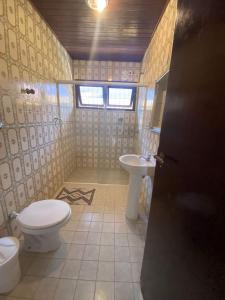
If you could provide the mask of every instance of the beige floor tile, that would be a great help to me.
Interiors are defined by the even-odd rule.
[[[79,275],[79,279],[82,280],[96,280],[97,273],[98,267],[98,262],[96,261],[82,261]]]
[[[132,281],[135,282],[140,282],[141,268],[141,264],[139,263],[131,263],[132,273]]]
[[[104,222],[114,222],[115,220],[115,215],[114,214],[110,214],[109,212],[109,214],[105,213],[104,216]]]
[[[38,300],[51,300],[55,297],[54,296],[56,290],[57,284],[58,286],[59,279],[53,278],[52,278],[46,277],[48,278],[43,278],[41,279],[38,287],[34,295],[33,299]]]
[[[99,262],[98,268],[97,279],[99,281],[114,281],[114,262]]]
[[[83,213],[85,209],[86,205],[71,205],[72,214],[73,213]],[[72,182],[72,187],[74,185]]]
[[[98,300],[114,300],[114,282],[96,282],[95,298],[93,299]]]
[[[86,244],[88,235],[88,232],[78,231],[76,233],[75,231],[73,238],[72,243],[79,244]]]
[[[129,247],[124,247],[126,246],[120,247],[121,246],[116,246],[115,249],[115,261],[128,262],[130,262],[130,256]]]
[[[67,230],[66,232],[66,230],[62,230],[60,233],[61,238],[63,243],[71,243],[73,239],[74,232],[72,231]]]
[[[144,247],[144,237],[140,235],[132,234],[128,233],[128,240],[129,246]]]
[[[82,213],[83,212],[77,212],[73,211],[73,210],[72,208],[72,211],[71,220],[75,222],[81,221],[80,220]]]
[[[106,222],[108,223],[103,223],[103,231],[102,229],[103,232],[114,233],[115,229],[115,223]]]
[[[130,245],[128,243],[128,238],[127,234],[123,234],[117,233],[115,235],[115,245],[118,246],[126,246]]]
[[[94,299],[95,287],[95,282],[93,281],[86,281],[78,280],[77,283],[74,300],[92,300]]]
[[[96,169],[82,168],[78,168],[74,170],[74,171],[71,175],[71,176],[66,180],[70,182],[85,183],[91,183],[110,184],[122,184],[127,185],[128,183],[129,178],[128,173],[121,169]]]
[[[103,245],[114,245],[115,243],[115,237],[114,233],[102,233],[101,236],[100,244]]]
[[[132,222],[128,221],[126,222],[127,224],[127,230],[128,234],[136,234],[138,235],[139,234],[139,230],[138,223],[136,222]]]
[[[146,224],[140,223],[137,224],[138,230],[138,234],[142,235],[142,236],[146,237],[147,231],[147,227],[148,229],[147,222]],[[145,238],[144,239],[145,241]]]
[[[47,266],[46,269],[44,273],[44,276],[48,277],[52,277],[59,278],[61,275],[62,270],[64,266],[65,260],[59,259],[50,259],[46,262]]]
[[[31,263],[31,264],[27,271],[26,275],[41,276],[45,276],[48,267],[48,263],[50,259],[46,258],[47,259],[37,258]]]
[[[22,274],[26,274],[26,273],[32,262],[35,258],[33,257],[22,255],[20,257],[19,255],[19,260]]]
[[[75,231],[77,227],[78,223],[79,222],[71,220],[62,228],[65,230]]]
[[[106,204],[104,208],[104,215],[110,215],[115,214],[115,210],[114,207],[111,207]],[[116,221],[115,220],[115,218],[111,221],[112,222]],[[105,222],[109,222],[110,221],[103,221]]]
[[[142,247],[130,247],[130,252],[131,262],[142,262],[144,252],[144,248]]]
[[[91,213],[92,214],[94,209],[93,202],[92,205],[88,206],[90,205],[86,205],[84,209],[84,213],[87,214]]]
[[[89,231],[90,225],[90,221],[79,221],[76,228],[76,231]]]
[[[127,233],[127,225],[124,223],[115,223],[115,233],[125,233],[123,234]]]
[[[104,217],[104,214],[103,213],[99,213],[95,212],[96,213],[93,213],[92,217],[92,221],[95,222],[102,222]]]
[[[89,230],[91,232],[102,232],[103,224],[102,222],[91,222]]]
[[[139,283],[133,283],[133,290],[134,296],[134,300],[143,300],[143,298],[140,285]]]
[[[86,245],[83,257],[83,260],[97,260],[99,259],[99,255],[100,247],[95,245]]]
[[[81,261],[77,260],[66,260],[63,268],[61,274],[61,278],[76,279],[78,279],[80,270]]]
[[[19,298],[33,298],[34,295],[37,289],[40,282],[40,278],[38,277],[29,276],[25,276],[21,281],[11,293],[10,296],[16,297]]]
[[[63,240],[61,247],[56,251],[40,254],[29,253],[25,254],[20,257],[22,268],[26,274],[22,281],[9,297],[15,300],[29,299],[31,293],[33,300],[125,300],[140,300],[140,289],[139,282],[144,248],[145,234],[147,226],[143,216],[136,223],[127,221],[125,215],[127,196],[127,186],[123,185],[97,184],[87,184],[79,183],[79,187],[96,188],[95,196],[91,206],[85,205],[75,205],[71,206],[72,212],[72,217],[70,222],[65,226],[61,232],[61,236]]]
[[[132,272],[131,265],[130,263],[122,262],[115,262],[115,281],[124,282],[132,282]]]
[[[125,215],[121,213],[122,214],[117,214],[116,212],[115,217],[115,222],[124,223],[128,222],[127,221],[126,216]]]
[[[92,212],[88,213],[82,213],[80,217],[80,221],[91,221],[92,220],[92,216],[93,216]]]
[[[92,207],[92,212],[95,213],[102,214],[102,215],[104,214],[104,210],[105,200],[102,200],[98,199],[100,200],[95,200]],[[103,221],[103,217],[101,220],[94,220],[94,219],[91,221]]]
[[[91,232],[89,232],[88,235],[87,240],[87,244],[92,245],[100,245],[101,235],[101,233]]]
[[[60,279],[57,285],[56,292],[55,290],[54,300],[73,300],[75,292],[76,284],[76,280],[66,279]]]
[[[62,259],[66,259],[68,257],[70,248],[70,244],[64,243],[62,244],[61,244],[60,248],[59,248],[55,251],[54,251],[44,254],[46,257],[57,258]]]
[[[115,285],[115,300],[135,300],[134,296],[134,292],[133,285],[132,283],[116,282]]]
[[[115,251],[114,246],[108,246],[102,245],[101,244],[100,249],[99,261],[114,261],[115,259]]]
[[[68,257],[70,259],[75,259],[80,260],[82,259],[85,247],[85,245],[83,245],[71,244]]]

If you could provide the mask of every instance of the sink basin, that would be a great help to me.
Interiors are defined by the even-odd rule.
[[[127,204],[126,217],[131,220],[137,220],[138,216],[138,211],[140,191],[142,182],[142,177],[147,175],[151,177],[151,180],[154,176],[155,166],[155,161],[153,157],[151,157],[150,161],[146,161],[144,158],[139,155],[133,154],[129,154],[121,156],[120,155],[119,160],[121,165],[125,170],[129,172],[130,177],[129,178],[129,182],[128,195]]]
[[[133,154],[128,154],[126,155],[120,156],[119,160],[122,167],[131,174],[135,174],[141,176],[152,176],[154,175],[155,165],[155,161],[152,157],[150,161],[147,161],[139,155]]]

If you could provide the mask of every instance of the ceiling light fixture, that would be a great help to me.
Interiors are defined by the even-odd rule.
[[[109,1],[110,0],[86,0],[87,5],[91,8],[91,9],[96,10],[101,13],[107,6]]]

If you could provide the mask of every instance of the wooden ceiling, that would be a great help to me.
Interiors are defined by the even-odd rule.
[[[91,9],[86,5],[85,0],[31,0],[31,1],[53,30],[61,42],[70,54],[72,58],[77,59],[115,60],[122,61],[141,61],[148,46],[151,37],[159,19],[165,7],[167,0],[109,0],[109,6],[100,14]]]

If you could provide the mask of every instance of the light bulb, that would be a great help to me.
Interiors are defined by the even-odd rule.
[[[107,5],[106,0],[97,0],[97,10],[98,12],[102,12],[105,8]]]
[[[95,10],[99,12],[100,13],[105,9],[108,4],[108,0],[86,0],[86,2],[90,8]]]

